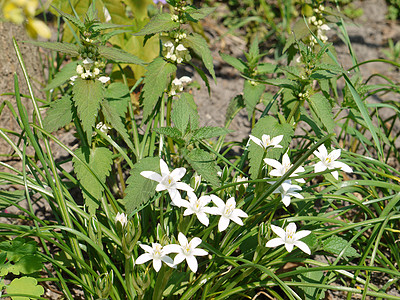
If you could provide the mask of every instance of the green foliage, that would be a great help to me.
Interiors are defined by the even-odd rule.
[[[205,126],[207,127],[202,127],[194,131],[193,134],[192,139],[195,140],[199,140],[210,139],[210,138],[222,136],[227,134],[232,131],[227,130],[229,129],[217,127],[213,127]]]
[[[76,62],[71,62],[66,65],[57,73],[56,74],[49,84],[46,86],[44,90],[49,91],[58,88],[62,85],[67,81],[69,81],[71,77],[76,75],[76,68],[78,64],[77,60]]]
[[[99,147],[94,149],[79,148],[74,152],[77,158],[73,157],[74,170],[81,186],[84,199],[90,213],[94,214],[99,205],[104,189],[103,185],[104,185],[109,174],[113,162],[112,157],[112,152],[104,147]],[[87,168],[84,163],[88,164]]]
[[[195,103],[192,95],[187,93],[182,93],[180,98],[174,103],[174,109],[171,118],[175,126],[178,130],[184,134],[188,132],[188,131],[192,131],[198,128],[199,124],[199,116],[197,111],[197,107]]]
[[[201,149],[195,149],[191,150],[184,150],[183,154],[185,158],[194,170],[213,186],[216,187],[220,186],[220,180],[217,174],[220,169],[216,163],[215,158],[213,155],[206,151]]]
[[[144,65],[144,61],[133,55],[127,52],[120,49],[104,46],[99,45],[98,49],[100,55],[105,58],[114,62],[119,63],[123,63],[140,65]]]
[[[64,53],[73,57],[77,57],[79,54],[79,47],[76,45],[71,44],[67,43],[55,42],[49,42],[29,41],[25,41],[28,43],[45,48],[46,49],[47,49]]]
[[[55,131],[65,126],[70,123],[73,117],[73,103],[69,95],[66,95],[51,103],[49,108],[46,113],[46,116],[43,122],[44,129],[49,132]]]
[[[153,18],[138,32],[134,34],[138,36],[156,34],[162,32],[168,32],[172,30],[176,29],[179,27],[179,23],[176,22],[172,20],[171,15],[172,14],[165,13],[161,14],[156,14]]]
[[[38,284],[36,279],[31,277],[20,277],[22,278],[17,278],[12,281],[7,287],[7,294],[20,294],[27,295],[26,297],[24,296],[11,296],[11,300],[26,300],[35,299],[38,297],[42,296],[44,293],[44,288]]]
[[[96,80],[86,80],[79,78],[77,78],[74,83],[73,90],[73,100],[76,107],[78,115],[81,120],[83,129],[87,134],[88,139],[90,139],[92,134],[93,129],[100,105],[100,104],[104,97],[104,89],[103,85],[100,81]]]
[[[265,117],[260,119],[254,127],[251,133],[254,136],[260,139],[264,133],[270,136],[272,138],[279,135],[284,135],[282,142],[280,144],[284,148],[276,148],[270,149],[265,153],[264,149],[258,145],[251,141],[248,150],[249,148],[249,159],[250,171],[251,178],[255,179],[259,178],[260,171],[264,165],[263,159],[266,158],[278,159],[288,146],[293,136],[294,132],[291,125],[286,123],[279,123],[274,117],[270,116]]]
[[[338,255],[342,253],[342,251],[344,251],[342,255],[344,257],[352,259],[355,258],[360,257],[360,255],[353,247],[349,246],[348,245],[348,241],[340,237],[335,235],[323,241],[323,250],[333,254]]]
[[[160,159],[156,157],[146,157],[141,160],[135,164],[130,173],[130,176],[127,181],[128,186],[126,190],[126,194],[123,200],[127,214],[130,215],[136,211],[140,210],[141,206],[145,206],[156,193],[155,189],[158,183],[156,181],[150,180],[140,175],[141,171],[152,171],[160,174]]]
[[[36,242],[30,239],[20,238],[19,237],[12,240],[8,240],[0,242],[0,260],[1,264],[0,269],[0,276],[5,276],[10,273],[16,275],[25,274],[29,274],[40,271],[43,267],[43,260],[37,252],[37,246]]]
[[[147,66],[147,70],[146,75],[144,81],[143,94],[143,118],[145,121],[149,117],[157,103],[159,98],[163,95],[164,91],[167,87],[169,82],[169,78],[172,73],[176,71],[176,66],[166,61],[162,58],[158,57]]]
[[[208,46],[206,41],[201,35],[194,33],[192,34],[187,36],[185,40],[185,44],[193,50],[202,60],[205,66],[215,81],[216,81],[216,78],[213,64],[213,60],[211,52]]]
[[[316,94],[315,94],[309,98],[309,103],[315,115],[325,127],[328,133],[332,133],[335,127],[336,126],[334,121],[333,118],[332,108],[328,100],[322,95],[318,93]]]
[[[303,270],[307,272],[298,275],[298,279],[302,282],[308,283],[312,285],[313,284],[321,284],[323,280],[324,276],[324,272],[322,271],[313,271],[312,268],[308,269],[303,267],[298,267],[297,270]],[[320,299],[325,299],[325,292],[320,293],[318,297],[317,298],[317,293],[319,290],[318,288],[310,286],[300,286],[300,289],[302,289],[304,293],[304,299],[313,299],[317,300]]]
[[[243,95],[244,101],[248,114],[248,118],[251,119],[254,110],[256,105],[260,102],[262,95],[265,89],[265,85],[254,82],[247,80],[246,80],[244,84]]]

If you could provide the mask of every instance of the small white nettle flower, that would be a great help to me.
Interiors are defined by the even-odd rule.
[[[169,194],[173,204],[179,207],[184,203],[178,190],[183,190],[189,192],[193,192],[193,190],[190,186],[185,183],[178,181],[186,174],[186,169],[182,167],[175,169],[170,173],[168,166],[163,159],[160,159],[160,167],[161,175],[152,171],[142,171],[140,174],[144,177],[158,182],[159,183],[156,188],[156,191],[160,191],[167,190]]]
[[[179,21],[179,19],[178,15],[172,15],[171,18],[172,21],[177,22]]]
[[[212,207],[209,212],[214,215],[221,215],[218,225],[218,230],[221,232],[225,230],[228,226],[231,220],[232,221],[243,227],[243,221],[239,218],[246,218],[249,216],[245,212],[240,209],[236,209],[236,203],[234,197],[229,198],[226,203],[221,199],[215,195],[210,195],[211,199],[217,207]]]
[[[150,260],[154,261],[153,262],[153,267],[157,273],[159,271],[162,265],[162,262],[166,263],[167,265],[171,267],[175,267],[173,261],[170,257],[166,255],[164,248],[158,243],[152,243],[152,247],[142,244],[138,245],[147,252],[141,255],[137,258],[135,263],[138,264],[142,264]]]
[[[255,136],[249,135],[250,140],[251,140],[261,147],[265,149],[270,148],[268,147],[277,148],[284,148],[278,144],[282,141],[283,137],[283,135],[280,135],[275,137],[271,139],[270,135],[263,134],[261,138],[261,140]]]
[[[189,60],[188,57],[189,54],[188,49],[181,44],[179,44],[176,48],[175,55],[176,53],[176,59],[177,63],[182,63],[184,59],[185,60]]]
[[[191,78],[187,76],[184,76],[180,78],[181,79],[176,78],[172,81],[171,86],[170,95],[176,95],[177,92],[182,92],[184,88],[184,84],[185,85],[191,82],[192,80]]]
[[[243,177],[239,176],[233,180],[235,181],[233,182],[238,182],[236,183],[246,181],[250,180],[246,177]],[[246,188],[248,187],[248,183],[244,183],[240,185],[239,185],[234,186],[237,188],[241,186],[244,186],[242,187]]]
[[[93,73],[96,77],[98,74],[99,76],[100,72],[99,68],[94,68]]]
[[[164,248],[164,253],[166,254],[173,253],[177,253],[174,259],[174,265],[181,263],[185,258],[191,271],[195,273],[198,268],[198,263],[195,256],[204,256],[208,254],[208,252],[202,249],[196,248],[197,246],[201,244],[202,240],[196,236],[189,242],[184,234],[180,232],[178,235],[178,240],[180,245],[176,244],[166,245]]]
[[[107,125],[108,124],[103,124],[103,122],[99,122],[96,126],[96,128],[100,130],[101,132],[106,133],[112,128]]]
[[[87,70],[91,70],[89,69],[93,66],[94,62],[92,59],[88,58],[84,59],[86,60],[83,60],[84,68]]]
[[[276,247],[284,244],[286,249],[289,253],[293,250],[294,246],[296,246],[306,253],[310,255],[311,251],[309,247],[303,242],[299,240],[312,232],[308,230],[305,230],[296,232],[296,227],[295,223],[289,223],[285,230],[277,226],[271,225],[272,231],[279,236],[279,238],[275,238],[271,240],[266,243],[266,247]]]
[[[73,85],[74,85],[74,81],[79,77],[76,75],[71,77],[70,78],[70,82],[71,80],[70,84]]]
[[[336,161],[340,156],[342,150],[338,149],[333,150],[328,154],[326,147],[322,145],[318,147],[318,150],[313,152],[315,156],[317,156],[320,160],[321,161],[314,165],[314,171],[317,172],[321,172],[327,170],[325,169],[330,169],[328,170],[339,168],[344,171],[348,173],[352,173],[352,169],[346,164],[345,163]],[[334,171],[331,173],[336,180],[338,180],[338,171]]]
[[[108,82],[110,79],[111,78],[106,76],[102,76],[96,79],[98,80],[102,83],[104,84]]]
[[[297,185],[293,185],[291,184],[291,180],[285,180],[280,187],[279,187],[272,193],[277,193],[281,194],[283,204],[287,207],[290,203],[291,201],[291,197],[295,197],[300,199],[304,199],[304,197],[296,191],[301,191],[301,187]],[[274,182],[269,182],[272,183]]]
[[[120,213],[118,212],[115,218],[115,222],[118,223],[118,222],[123,226],[121,227],[125,227],[126,226],[128,222],[127,217],[125,214],[126,213]]]
[[[78,64],[76,68],[76,71],[78,75],[80,75],[84,73],[85,71],[83,67],[83,66]]]
[[[270,171],[269,175],[281,177],[282,176],[293,166],[290,161],[290,159],[287,153],[285,153],[282,158],[282,163],[276,160],[267,158],[264,159],[264,162],[268,165],[269,165],[276,169],[274,169]],[[306,170],[301,166],[300,165],[289,177],[298,176],[297,172],[303,172]],[[301,178],[302,179],[297,179],[295,180],[301,183],[305,183],[305,180]]]
[[[196,174],[194,177],[194,188],[195,190],[200,186],[202,179],[201,175]]]
[[[166,41],[163,45],[163,54],[166,59],[170,59],[174,61],[176,60],[176,56],[174,51],[175,49],[175,48],[174,44],[170,41]]]
[[[206,213],[211,214],[212,210],[212,208],[207,206],[210,202],[212,197],[208,196],[202,196],[199,198],[192,192],[188,192],[189,201],[183,200],[182,205],[182,206],[187,208],[184,212],[184,216],[195,214],[198,219],[203,225],[208,226],[209,224],[209,220],[206,214]]]

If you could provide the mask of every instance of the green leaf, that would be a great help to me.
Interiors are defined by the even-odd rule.
[[[174,128],[168,127],[160,127],[162,128],[158,128],[152,129],[156,132],[172,138],[173,139],[177,141],[183,141],[182,137],[182,133],[175,127]]]
[[[187,36],[185,40],[186,44],[200,57],[201,57],[204,64],[204,65],[212,76],[215,82],[216,82],[216,78],[214,70],[213,62],[213,58],[210,50],[206,41],[201,35],[194,33],[192,34]]]
[[[147,71],[145,75],[144,81],[143,94],[143,119],[146,120],[152,112],[158,101],[158,100],[163,94],[169,82],[169,78],[170,74],[176,71],[176,65],[169,63],[162,58],[157,56],[147,67]]]
[[[158,14],[153,17],[140,31],[134,34],[134,35],[138,36],[149,35],[162,32],[168,32],[179,27],[179,23],[172,20],[172,18],[171,14],[165,13],[161,14]]]
[[[270,135],[271,138],[275,137],[279,135],[284,135],[282,142],[279,144],[284,148],[275,148],[269,149],[266,155],[263,148],[251,141],[248,149],[249,151],[249,160],[251,179],[257,179],[259,174],[260,169],[264,166],[263,158],[279,159],[282,154],[285,153],[288,146],[291,141],[294,134],[293,129],[291,125],[286,123],[280,124],[274,117],[270,116],[265,116],[258,121],[250,134],[260,139],[264,133],[265,134]]]
[[[306,268],[301,266],[296,269],[299,270],[307,270],[307,272],[300,274],[297,276],[300,281],[305,283],[314,284],[322,284],[324,276],[324,272],[322,271],[312,271],[312,268]],[[299,288],[303,290],[304,294],[304,299],[314,299],[316,300],[321,299],[325,299],[325,292],[323,292],[319,293],[319,297],[317,299],[317,294],[319,290],[318,288],[308,286],[304,286],[304,287],[300,285]]]
[[[18,260],[26,255],[31,255],[36,253],[37,249],[37,244],[34,240],[22,238],[18,237],[10,241],[4,241],[0,243],[0,250],[6,252],[7,252],[7,259],[11,261],[18,261]]]
[[[229,55],[223,53],[219,53],[222,59],[227,63],[239,71],[240,72],[244,74],[248,67],[242,60]]]
[[[130,177],[128,178],[126,182],[128,186],[126,190],[125,189],[126,195],[122,201],[124,202],[126,211],[128,215],[132,214],[135,210],[139,209],[142,204],[145,204],[155,195],[158,182],[148,179],[139,174],[143,171],[152,171],[161,174],[160,169],[160,158],[156,157],[146,157],[141,160],[135,164],[130,173]]]
[[[26,300],[35,299],[43,295],[44,293],[44,288],[38,284],[36,279],[31,277],[20,277],[22,278],[17,278],[12,281],[7,287],[7,293],[10,294],[23,294],[30,295],[26,297],[24,296],[11,296],[11,300]],[[32,298],[30,297],[29,296],[32,296]]]
[[[302,18],[301,17],[293,26],[292,33],[287,40],[283,50],[282,53],[285,53],[288,48],[297,41],[302,39],[310,35],[310,32],[307,26]]]
[[[266,85],[257,83],[253,84],[248,80],[247,79],[244,83],[244,88],[243,93],[244,101],[248,114],[248,118],[251,119],[254,110],[256,105],[260,102],[262,95],[265,90],[265,86]]]
[[[145,62],[139,58],[131,54],[120,49],[100,45],[98,48],[99,52],[101,56],[114,62],[121,63],[134,64],[144,66]]]
[[[179,99],[174,101],[174,106],[171,118],[175,126],[178,130],[184,134],[186,134],[188,128],[192,131],[198,128],[199,124],[199,116],[197,111],[197,107],[195,103],[192,95],[187,93],[182,93]]]
[[[213,12],[216,8],[206,7],[202,7],[204,8],[197,9],[193,7],[187,7],[185,13],[190,16],[191,21],[198,21],[205,18],[205,17]]]
[[[220,180],[217,174],[220,169],[216,163],[216,161],[212,154],[201,149],[194,149],[190,151],[186,149],[183,153],[184,157],[197,173],[208,182],[213,186],[216,187],[220,186]]]
[[[257,69],[257,74],[272,74],[277,72],[279,68],[277,65],[269,63],[264,63],[257,65],[256,71]]]
[[[75,57],[79,56],[79,51],[78,53],[79,47],[76,45],[68,43],[54,42],[49,42],[29,41],[24,41],[25,43],[29,43],[47,49],[57,51],[64,53],[73,57]]]
[[[227,124],[231,122],[238,112],[245,107],[244,102],[243,96],[241,95],[239,95],[235,97],[229,102],[226,112],[225,121],[224,125],[227,126]]]
[[[46,116],[43,121],[43,126],[46,131],[51,132],[55,131],[63,127],[71,122],[73,115],[72,108],[73,110],[73,105],[70,95],[64,95],[63,97],[51,103],[50,108],[46,111]]]
[[[44,89],[46,91],[58,88],[59,87],[67,81],[69,81],[72,76],[77,75],[76,68],[78,61],[73,61],[64,66],[54,77],[52,80]]]
[[[85,27],[83,22],[79,19],[74,16],[71,15],[60,10],[54,6],[51,7],[56,10],[59,14],[68,20],[72,23],[77,27],[81,30],[79,31],[84,31]]]
[[[129,88],[124,84],[120,82],[114,82],[109,85],[105,91],[105,97],[111,106],[118,112],[119,116],[123,117],[127,111],[128,105],[131,98],[130,97]]]
[[[341,253],[348,243],[346,240],[338,236],[334,235],[327,239],[322,242],[324,251],[337,255]],[[343,255],[345,257],[352,258],[356,258],[361,256],[352,246],[346,248]]]
[[[205,126],[207,127],[202,127],[194,131],[193,134],[192,139],[195,140],[200,140],[207,139],[215,137],[217,137],[228,134],[231,131],[225,128],[217,127],[213,127]]]
[[[130,149],[134,149],[133,143],[131,141],[130,137],[127,132],[124,124],[121,119],[121,117],[119,113],[114,107],[110,105],[109,101],[105,100],[103,100],[101,104],[102,110],[103,113],[105,118],[111,125],[121,136],[125,142],[126,142]]]
[[[0,188],[0,210],[6,209],[7,208],[13,205],[12,203],[17,203],[21,201],[26,199],[26,195],[24,190],[19,190],[9,191],[2,188]]]
[[[40,256],[36,255],[25,255],[25,256],[15,261],[10,261],[0,266],[0,276],[5,276],[10,273],[15,274],[13,275],[27,274],[31,274],[39,271],[43,269],[44,265],[43,260]]]
[[[332,133],[334,130],[335,126],[336,126],[334,121],[333,118],[332,108],[328,100],[321,94],[318,93],[313,95],[309,98],[309,102],[311,107],[315,114],[324,125],[328,133]]]
[[[96,80],[85,80],[78,77],[75,81],[73,88],[73,99],[77,108],[78,115],[82,123],[83,130],[87,133],[88,139],[90,139],[92,134],[93,127],[98,113],[98,109],[100,108],[100,104],[104,96],[104,89],[103,85],[100,81]]]
[[[310,78],[318,80],[325,79],[329,79],[334,77],[338,75],[339,74],[331,70],[316,70],[311,74]]]
[[[95,212],[99,205],[99,200],[102,196],[102,193],[104,189],[102,183],[105,184],[108,175],[111,169],[111,166],[113,162],[112,157],[113,153],[105,147],[90,149],[91,150],[79,148],[75,151],[77,157],[88,164],[90,172],[84,164],[74,157],[72,160],[73,161],[74,169],[82,189],[83,196],[91,214]],[[85,158],[87,155],[88,159]]]

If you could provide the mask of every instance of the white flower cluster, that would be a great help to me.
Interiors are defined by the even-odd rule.
[[[101,72],[100,73],[100,68],[104,67],[104,64],[100,62],[94,61],[89,58],[87,58],[83,60],[82,65],[78,64],[76,68],[76,71],[78,75],[73,76],[70,78],[72,86],[74,81],[78,78],[78,76],[83,79],[96,79],[103,83],[109,82],[110,78],[106,76],[99,76]]]
[[[325,33],[326,33],[326,31],[330,30],[330,27],[326,24],[324,23],[323,18],[322,12],[325,10],[324,6],[320,5],[319,8],[315,8],[314,11],[316,13],[317,17],[316,16],[312,16],[308,18],[308,23],[313,25],[316,26],[317,30],[317,36],[323,43],[327,42],[328,38]],[[313,46],[317,44],[317,40],[312,36],[311,35],[310,41],[310,45]]]
[[[189,61],[191,58],[189,52],[189,51],[184,45],[180,43],[176,45],[170,40],[168,40],[163,43],[163,48],[162,53],[165,58],[172,61],[177,63],[181,63],[184,61]]]
[[[173,96],[174,95],[183,91],[185,85],[191,82],[192,80],[191,78],[187,76],[184,76],[180,78],[176,78],[172,81],[170,90],[169,94]]]
[[[309,255],[311,252],[309,248],[304,242],[298,241],[302,238],[311,233],[308,230],[296,232],[296,226],[293,222],[286,227],[286,231],[279,227],[272,225],[271,226],[272,231],[277,234],[280,238],[275,238],[267,242],[266,247],[275,247],[284,244],[288,252],[291,252],[294,246],[296,246]],[[329,154],[325,146],[321,145],[318,150],[313,152],[316,157],[320,159],[318,163],[314,165],[314,172],[322,172],[326,170],[334,170],[331,173],[336,180],[338,180],[338,173],[337,169],[350,173],[353,171],[346,163],[335,161],[340,157],[341,149],[332,150]],[[299,185],[292,184],[292,180],[286,180],[272,193],[279,193],[283,203],[286,207],[290,205],[291,197],[302,199],[305,198],[298,192],[302,190]],[[285,153],[282,158],[282,163],[274,159],[266,158],[264,160],[265,164],[274,168],[269,173],[270,176],[274,176],[281,177],[287,173],[293,166],[287,153]],[[251,135],[249,140],[254,142],[266,151],[270,148],[283,148],[279,144],[283,138],[282,135],[272,138],[268,135],[263,134],[261,140]],[[304,167],[300,166],[290,175],[290,177],[299,176],[297,174],[305,171]],[[297,178],[296,181],[300,183],[305,183],[304,178]],[[272,184],[275,182],[270,182],[268,183]],[[302,94],[301,96],[306,96]]]

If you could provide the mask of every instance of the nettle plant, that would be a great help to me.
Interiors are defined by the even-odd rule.
[[[387,164],[380,141],[385,136],[389,143],[389,151],[395,151],[393,131],[382,132],[372,122],[375,113],[370,113],[364,100],[374,88],[358,81],[337,63],[332,44],[328,43],[325,32],[329,26],[322,22],[324,10],[318,5],[315,18],[305,18],[285,46],[288,58],[288,66],[260,62],[262,57],[257,40],[253,40],[245,61],[223,54],[222,58],[237,69],[245,79],[242,95],[235,97],[228,106],[224,127],[202,127],[193,96],[188,89],[192,80],[189,76],[177,77],[177,70],[184,64],[190,65],[210,87],[204,69],[216,80],[211,53],[203,36],[190,30],[191,26],[212,12],[213,8],[197,8],[182,0],[169,0],[170,11],[157,14],[135,35],[159,39],[160,55],[150,62],[145,62],[126,51],[105,45],[109,38],[122,32],[120,26],[98,21],[94,3],[90,6],[84,18],[58,11],[62,17],[76,27],[77,43],[31,42],[39,46],[64,53],[74,58],[60,70],[46,87],[51,101],[39,100],[33,94],[29,77],[15,40],[14,45],[27,82],[35,112],[31,122],[22,104],[18,81],[15,76],[15,92],[18,114],[7,101],[1,107],[9,106],[22,128],[21,133],[0,129],[0,134],[13,148],[25,167],[21,171],[3,162],[10,172],[0,172],[1,184],[21,185],[24,189],[0,194],[1,200],[9,205],[13,204],[26,213],[14,217],[29,221],[23,225],[1,224],[0,259],[5,263],[0,276],[25,275],[3,286],[10,297],[40,298],[44,291],[37,281],[52,281],[67,299],[79,297],[72,291],[79,285],[86,299],[162,299],[219,299],[253,297],[263,294],[280,299],[322,299],[327,289],[334,289],[366,296],[399,299],[385,292],[400,278],[396,267],[400,261],[396,240],[399,194],[399,172]],[[231,121],[243,107],[253,122],[251,134],[244,142],[224,143]],[[122,82],[111,79],[107,71],[121,63],[145,66],[146,72],[132,87],[127,74]],[[72,150],[51,133],[73,122],[79,143],[77,149]],[[35,215],[32,204],[33,198],[48,202],[55,218],[43,221]],[[50,141],[65,150],[72,158],[59,162],[55,162]],[[371,282],[371,272],[383,273],[388,283],[379,286]],[[339,77],[345,78],[344,101],[339,101],[336,82]],[[140,94],[141,114],[135,113],[131,97],[132,91]],[[275,95],[264,93],[267,84],[280,87]],[[378,153],[378,160],[359,154],[362,150]],[[238,145],[241,156],[232,155],[232,147]],[[334,137],[337,124],[341,127],[338,143]],[[372,136],[356,142],[367,130]],[[191,57],[198,57],[203,64],[199,67]],[[28,210],[18,203],[28,199]],[[351,152],[339,148],[348,142]],[[35,156],[27,155],[28,148],[34,148]],[[260,102],[266,105],[258,118]],[[73,171],[67,171],[67,164],[71,160]],[[20,137],[16,144],[8,135]],[[339,111],[349,111],[348,116],[340,116]],[[22,257],[21,247],[30,251]],[[41,109],[46,109],[46,116],[42,120]],[[42,278],[37,274],[41,269],[46,272]],[[317,259],[317,253],[327,260]],[[30,290],[20,288],[29,284]]]

